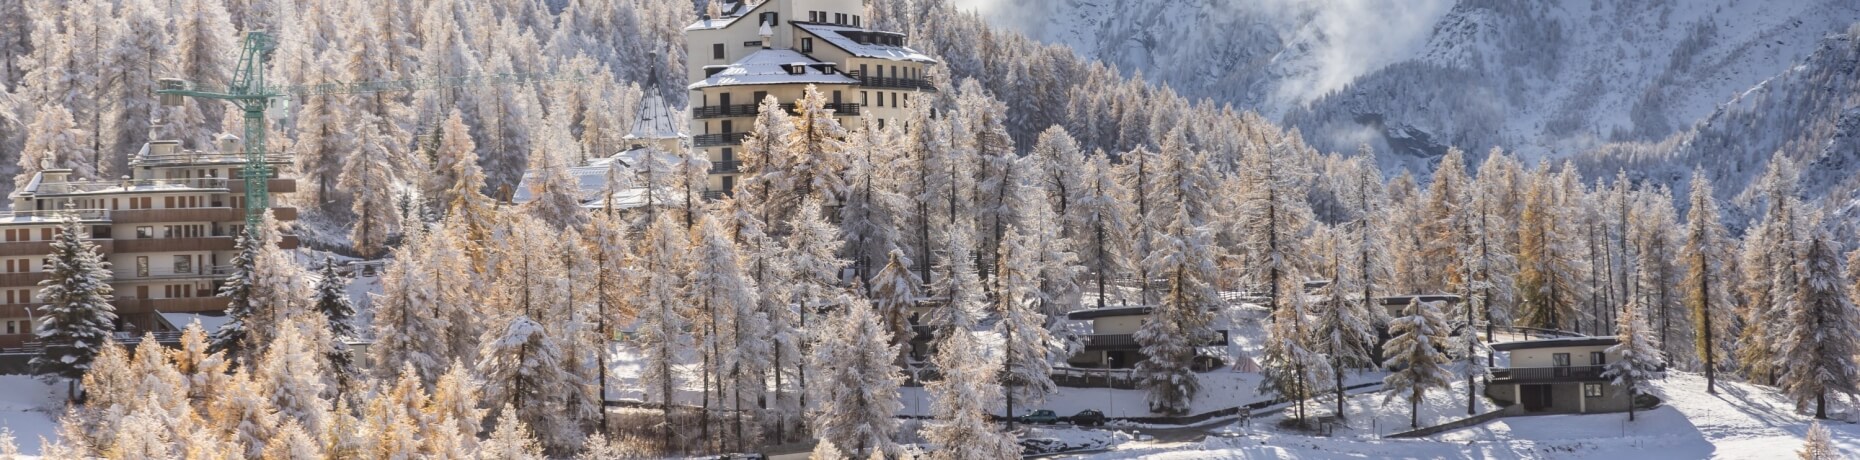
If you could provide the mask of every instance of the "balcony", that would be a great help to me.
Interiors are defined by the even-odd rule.
[[[241,208],[217,207],[206,208],[181,208],[159,209],[120,210],[112,212],[112,222],[118,224],[137,224],[167,222],[223,222],[244,221],[245,211]]]
[[[234,249],[234,237],[198,237],[196,238],[161,238],[139,239],[123,239],[115,241],[115,248],[117,253],[174,252],[205,251],[229,251]]]
[[[51,241],[32,241],[28,242],[10,242],[0,243],[0,257],[23,256],[43,256],[51,254]],[[89,239],[90,242],[97,246],[99,253],[104,254],[110,254],[114,247],[112,240],[102,239]]]
[[[271,193],[296,193],[296,181],[293,179],[284,179],[275,178],[267,180],[267,190]],[[245,190],[245,185],[243,180],[233,180],[228,183],[228,190],[233,193],[243,193]]]
[[[718,174],[735,173],[739,172],[740,161],[734,160],[711,161],[710,174]]]
[[[93,193],[154,192],[165,191],[227,190],[228,180],[217,178],[198,178],[196,179],[171,179],[96,181],[58,182],[41,184],[35,193],[39,195],[55,195]]]
[[[1494,383],[1547,383],[1604,381],[1609,380],[1601,375],[1606,371],[1605,366],[1557,366],[1549,367],[1495,369],[1491,370]]]
[[[698,119],[730,118],[739,117],[754,117],[760,114],[759,104],[734,104],[732,105],[706,106],[693,109],[693,118]],[[840,103],[827,103],[823,108],[835,111],[835,115],[846,116],[860,116],[861,104],[842,102]],[[792,114],[797,113],[796,105],[791,102],[781,104],[782,108]]]
[[[748,135],[748,133],[733,133],[711,134],[698,135],[693,138],[694,144],[697,147],[734,146],[741,145]]]
[[[133,267],[116,267],[112,270],[115,281],[164,280],[198,278],[208,278],[215,279],[224,278],[232,272],[232,266],[215,266],[213,267],[195,267],[185,270],[176,270],[172,268],[152,268],[148,270],[138,270]]]
[[[49,278],[48,272],[23,272],[21,273],[8,273],[0,274],[0,287],[22,287],[37,286],[39,282]]]
[[[131,296],[119,296],[112,301],[113,305],[117,307],[119,313],[174,312],[207,312],[222,311],[226,308],[228,301],[226,297],[209,296],[186,298],[174,298],[152,299],[138,298]]]
[[[1095,334],[1089,335],[1085,350],[1105,350],[1138,349],[1142,347],[1134,337],[1134,334]],[[1227,330],[1214,331],[1213,336],[1202,342],[1202,346],[1225,346],[1228,342]]]
[[[937,90],[928,80],[890,77],[876,77],[866,76],[858,71],[847,72],[847,75],[860,81],[861,86],[880,88],[907,89],[933,92]]]
[[[72,210],[40,210],[18,211],[0,211],[0,223],[26,223],[47,221],[56,222],[61,221],[67,217],[74,217],[81,221],[107,221],[111,219],[111,212],[103,209],[76,209]]]

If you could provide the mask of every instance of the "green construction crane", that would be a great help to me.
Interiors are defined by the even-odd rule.
[[[189,82],[173,79],[164,79],[156,93],[163,96],[163,105],[179,105],[179,96],[228,101],[243,111],[245,167],[242,174],[245,186],[245,202],[247,229],[254,232],[262,231],[263,214],[270,206],[268,183],[272,170],[266,159],[266,110],[275,106],[283,107],[285,97],[409,91],[458,87],[538,83],[547,81],[579,79],[579,76],[559,77],[553,74],[491,74],[471,76],[384,81],[346,82],[285,86],[267,86],[263,71],[277,42],[265,31],[252,31],[245,34],[241,55],[228,88],[225,92],[206,91],[193,88]]]

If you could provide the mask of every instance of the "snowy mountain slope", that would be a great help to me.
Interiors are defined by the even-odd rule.
[[[1851,221],[1857,217],[1853,206],[1834,206],[1860,198],[1860,24],[1854,24],[1843,33],[1825,37],[1805,60],[1726,102],[1695,125],[1657,143],[1614,143],[1576,156],[1577,165],[1589,176],[1611,176],[1617,171],[1627,171],[1630,178],[1670,186],[1683,195],[1692,169],[1701,168],[1712,178],[1722,199],[1734,198],[1763,171],[1765,164],[1778,152],[1802,165],[1803,174],[1799,185],[1805,198],[1822,201]],[[1734,207],[1727,217],[1732,224],[1744,223]]]
[[[1404,2],[1396,8],[1346,0],[1246,2],[1137,0],[1032,0],[993,6],[983,13],[997,24],[1023,31],[1170,86],[1189,97],[1208,97],[1260,112],[1301,130],[1311,143],[1324,150],[1348,151],[1365,142],[1382,151],[1384,167],[1425,170],[1450,144],[1481,153],[1495,144],[1537,159],[1566,156],[1613,141],[1658,141],[1713,113],[1719,104],[1786,70],[1817,48],[1820,39],[1860,19],[1860,3],[1844,0],[1755,2],[1731,0],[1598,0],[1575,2],[1508,2],[1504,1]]]

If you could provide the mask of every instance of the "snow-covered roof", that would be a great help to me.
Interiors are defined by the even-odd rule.
[[[753,53],[734,63],[728,65],[701,81],[689,85],[688,89],[695,90],[708,87],[746,85],[802,83],[855,85],[859,81],[843,74],[822,72],[819,66],[829,65],[792,50],[776,49],[764,49]]]
[[[221,313],[190,313],[160,312],[161,318],[176,330],[183,329],[195,322],[199,322],[204,331],[210,333],[219,329],[225,324],[229,322],[229,317]]]
[[[762,1],[750,6],[747,2],[740,0],[721,0],[725,2],[721,9],[723,13],[719,18],[700,19],[685,28],[685,31],[722,29],[728,27],[738,20],[746,16],[751,12],[763,5],[772,2]]]
[[[1509,351],[1523,349],[1552,348],[1584,346],[1611,346],[1619,343],[1618,338],[1603,336],[1599,337],[1593,336],[1569,337],[1497,343],[1491,344],[1492,349],[1502,351]]]
[[[855,39],[847,35],[873,34],[896,35],[892,33],[846,26],[795,22],[794,25],[825,40],[830,44],[856,56],[870,58],[927,63],[937,63],[934,59],[908,47],[866,42]]]
[[[640,113],[629,134],[622,138],[627,140],[648,139],[675,139],[687,136],[682,127],[655,87],[642,99]]]
[[[656,155],[662,164],[675,165],[684,159],[673,153],[650,148],[633,148],[606,158],[591,160],[588,165],[569,168],[569,174],[575,181],[577,188],[576,198],[583,208],[596,209],[607,208],[610,201],[613,209],[625,209],[648,204],[646,189],[631,183],[608,186],[610,170],[618,169],[612,176],[631,180],[637,173],[633,168],[645,160],[648,155]],[[513,193],[511,201],[520,204],[535,200],[540,193],[539,171],[531,171],[526,173]],[[683,200],[681,194],[661,189],[654,197],[658,204],[680,204]],[[613,194],[604,197],[610,189]]]

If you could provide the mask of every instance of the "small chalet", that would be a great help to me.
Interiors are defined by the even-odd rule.
[[[1602,376],[1608,363],[1620,357],[1606,350],[1619,342],[1615,337],[1573,337],[1494,343],[1490,348],[1507,354],[1510,368],[1492,368],[1492,379],[1485,389],[1486,395],[1498,401],[1517,404],[1513,410],[1525,413],[1590,413],[1627,411],[1629,402],[1627,391],[1611,384],[1609,379]]]

